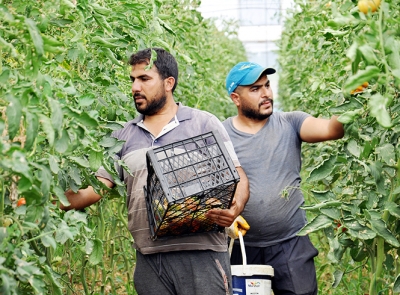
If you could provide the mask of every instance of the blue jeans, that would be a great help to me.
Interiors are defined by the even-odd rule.
[[[297,236],[293,238],[272,246],[266,247],[249,247],[245,246],[246,256],[248,265],[252,264],[269,265],[274,268],[274,276],[271,280],[274,295],[316,295],[318,291],[314,261],[314,257],[318,255],[318,251],[312,244],[308,236]],[[231,264],[236,265],[243,264],[241,251],[239,245],[235,244],[232,251],[231,258]]]

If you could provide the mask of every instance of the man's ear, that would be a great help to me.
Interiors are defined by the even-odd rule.
[[[173,77],[169,77],[164,80],[164,82],[165,90],[168,91],[172,91],[173,88],[175,84],[175,79]]]
[[[231,98],[235,105],[238,106],[240,105],[240,95],[238,93],[232,92],[230,95]]]

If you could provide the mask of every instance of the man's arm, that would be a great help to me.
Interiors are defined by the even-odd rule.
[[[94,191],[93,187],[90,186],[85,189],[81,189],[76,193],[71,190],[68,190],[65,194],[67,198],[70,203],[71,204],[67,207],[61,204],[60,203],[60,208],[63,210],[67,211],[73,209],[82,209],[87,207],[97,202],[101,199],[102,196],[98,194]],[[115,185],[113,183],[107,179],[101,177],[97,177],[99,181],[103,182],[106,186],[111,188]]]
[[[342,124],[337,120],[337,116],[333,116],[329,119],[326,119],[311,117],[306,118],[303,123],[300,130],[300,136],[303,141],[311,143],[321,142],[323,141],[339,139],[344,136],[344,129]]]
[[[236,167],[236,171],[237,170],[240,177],[240,181],[237,185],[234,197],[230,209],[212,209],[207,212],[206,217],[212,220],[219,225],[224,227],[228,227],[232,224],[236,217],[240,215],[244,208],[249,198],[249,184],[248,179],[244,171],[241,167]]]

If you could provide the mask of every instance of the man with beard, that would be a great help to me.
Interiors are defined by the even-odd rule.
[[[223,122],[233,143],[240,162],[248,178],[250,187],[250,197],[242,215],[251,227],[244,237],[244,241],[248,264],[271,265],[274,269],[274,276],[272,280],[272,288],[275,295],[283,295],[318,294],[314,258],[319,253],[311,243],[308,236],[297,236],[298,231],[306,224],[305,211],[299,208],[305,200],[300,189],[301,151],[302,142],[312,143],[342,138],[344,134],[343,126],[334,115],[331,119],[316,118],[306,113],[298,111],[273,113],[273,96],[268,75],[275,74],[275,69],[262,67],[256,63],[242,62],[232,68],[226,79],[227,91],[238,110],[237,116],[232,117]],[[231,257],[231,265],[242,264],[242,257],[239,245],[235,242]]]
[[[128,227],[133,237],[137,260],[134,275],[135,289],[139,295],[158,295],[216,294],[224,295],[232,293],[230,266],[226,234],[219,232],[198,233],[194,235],[178,236],[152,240],[148,220],[143,188],[146,184],[147,174],[146,153],[149,149],[189,138],[215,130],[219,131],[236,167],[240,177],[230,209],[212,209],[208,211],[206,217],[221,226],[229,227],[242,211],[247,201],[249,192],[247,178],[241,168],[228,135],[220,121],[210,113],[187,107],[175,102],[173,95],[178,80],[178,66],[174,57],[165,50],[158,48],[147,48],[130,56],[132,92],[136,108],[140,115],[136,118],[126,123],[123,129],[114,132],[113,137],[126,142],[116,156],[128,166],[131,173],[127,173],[124,169],[118,167],[120,179],[124,181],[127,187]],[[65,192],[71,205],[64,210],[84,208],[100,200],[101,196],[95,193],[92,187],[80,191],[76,194],[71,191]],[[115,185],[113,178],[103,167],[96,174],[97,178],[111,188]],[[155,54],[154,63],[150,64],[152,54]]]

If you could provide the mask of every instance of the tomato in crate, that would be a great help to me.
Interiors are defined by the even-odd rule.
[[[148,151],[146,156],[148,172],[147,184],[144,188],[147,209],[152,239],[164,237],[199,233],[213,231],[222,231],[222,228],[205,217],[205,213],[212,208],[219,208],[224,209],[230,207],[239,179],[239,175],[217,130],[163,146]]]

